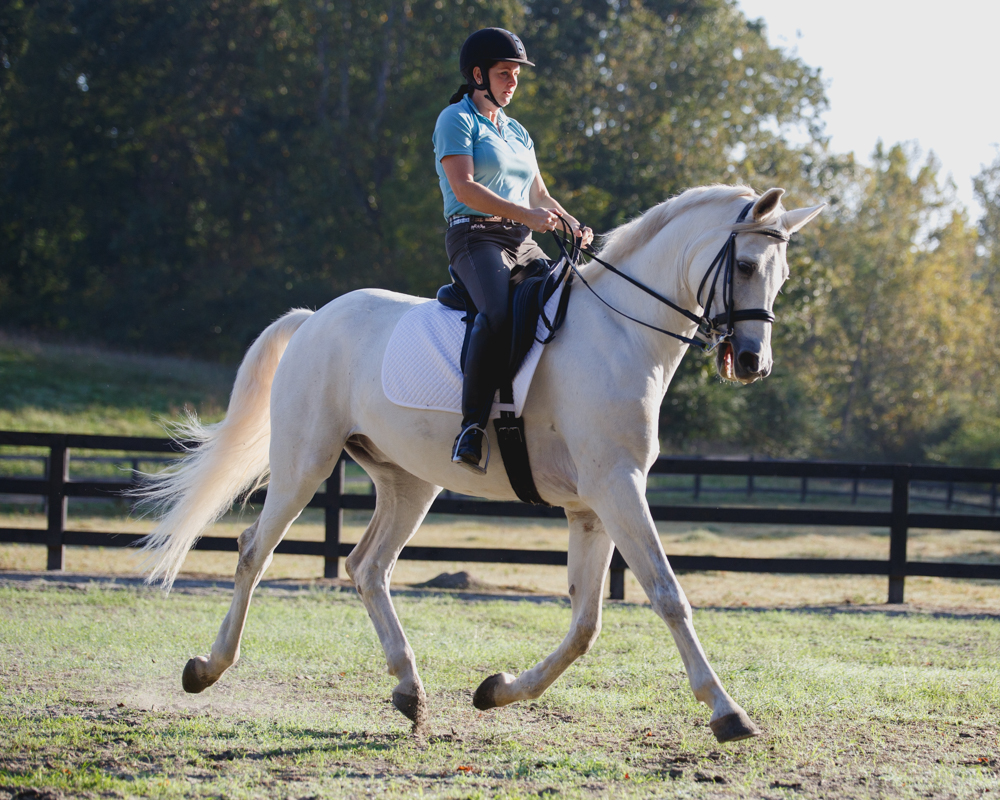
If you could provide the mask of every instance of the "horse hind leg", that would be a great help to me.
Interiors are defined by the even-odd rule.
[[[570,530],[568,560],[568,577],[572,614],[570,629],[559,647],[543,661],[516,676],[501,672],[488,678],[477,688],[473,698],[473,705],[481,711],[523,700],[537,698],[578,658],[588,652],[600,632],[604,582],[613,552],[613,544],[597,516],[589,511],[583,512],[567,512]]]
[[[241,639],[252,594],[272,560],[274,550],[296,518],[322,482],[332,471],[335,462],[319,465],[308,474],[299,474],[294,480],[278,475],[272,477],[264,507],[259,518],[240,535],[237,541],[240,554],[234,581],[234,593],[230,608],[222,624],[209,656],[196,656],[188,661],[182,673],[182,686],[188,693],[199,693],[213,684],[239,659]]]
[[[379,637],[385,654],[388,671],[398,682],[392,693],[392,702],[397,709],[412,722],[414,734],[423,731],[427,718],[426,694],[417,670],[414,653],[401,626],[390,597],[389,588],[392,571],[402,549],[419,527],[440,489],[408,473],[394,465],[373,457],[372,452],[349,446],[348,451],[368,472],[376,486],[376,509],[361,539],[345,562],[346,570],[353,581]]]

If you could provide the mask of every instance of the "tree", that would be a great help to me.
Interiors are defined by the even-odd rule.
[[[1000,151],[995,160],[989,165],[984,167],[973,182],[975,196],[985,211],[979,222],[980,242],[984,252],[983,275],[988,292],[995,302],[1000,302]]]
[[[8,325],[58,331],[135,347],[235,358],[265,323],[291,305],[319,305],[343,291],[370,284],[428,295],[446,278],[442,213],[429,138],[435,118],[458,82],[457,53],[468,32],[492,23],[521,31],[539,69],[526,74],[513,111],[536,139],[541,167],[554,192],[597,229],[609,227],[692,184],[785,171],[799,173],[804,160],[775,133],[788,125],[811,124],[824,102],[818,73],[768,47],[759,27],[746,22],[733,3],[714,0],[607,2],[444,0],[211,0],[52,2],[16,0],[0,11],[4,67],[0,74],[0,311]]]
[[[982,346],[969,332],[968,321],[990,318],[976,267],[976,236],[961,212],[947,212],[942,192],[936,181],[937,164],[932,157],[914,171],[912,155],[899,145],[886,150],[880,144],[873,155],[874,164],[860,182],[860,202],[820,225],[819,259],[829,266],[828,278],[812,305],[811,335],[796,366],[818,390],[813,394],[831,428],[831,445],[839,454],[877,459],[922,460],[929,448],[947,439],[960,423],[969,399],[978,388],[977,363]]]
[[[976,350],[975,368],[975,391],[970,394],[960,425],[947,440],[934,448],[931,453],[934,458],[955,463],[1000,468],[1000,396],[997,389],[1000,378],[1000,362],[997,343],[1000,339],[1000,155],[974,179],[975,194],[984,211],[979,221],[979,254],[976,286],[984,293],[985,308],[981,316],[965,321],[969,328],[967,332]]]

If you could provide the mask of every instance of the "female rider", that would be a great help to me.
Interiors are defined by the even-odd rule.
[[[523,127],[504,113],[516,89],[521,64],[531,66],[519,37],[501,28],[487,28],[471,34],[462,46],[459,65],[465,81],[438,117],[433,136],[437,168],[448,224],[446,247],[452,271],[474,301],[476,314],[466,358],[462,403],[463,422],[453,450],[452,461],[478,472],[486,472],[481,466],[482,442],[501,372],[506,366],[503,341],[498,338],[507,322],[510,269],[547,256],[531,238],[531,230],[542,232],[554,231],[562,215],[585,246],[594,236],[550,196],[539,173],[532,140]]]

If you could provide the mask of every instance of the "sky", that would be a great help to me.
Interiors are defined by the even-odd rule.
[[[824,117],[832,151],[853,153],[866,164],[879,138],[887,144],[917,141],[923,158],[932,150],[941,163],[940,179],[952,175],[958,200],[969,208],[973,221],[982,213],[973,200],[972,177],[997,157],[1000,140],[1000,68],[997,56],[1000,33],[1000,0],[954,0],[932,3],[921,0],[839,0],[830,3],[813,0],[738,0],[738,5],[749,19],[764,18],[770,43],[800,57],[808,66],[821,68],[831,106]]]

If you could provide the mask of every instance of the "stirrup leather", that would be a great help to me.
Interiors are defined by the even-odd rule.
[[[456,440],[453,450],[452,462],[460,464],[469,469],[486,475],[490,459],[491,451],[491,444],[486,430],[480,425],[476,423],[472,423],[463,429]],[[458,455],[458,448],[469,433],[476,430],[480,431],[483,435],[486,445],[486,460],[485,465],[481,466],[472,464],[466,461]]]

